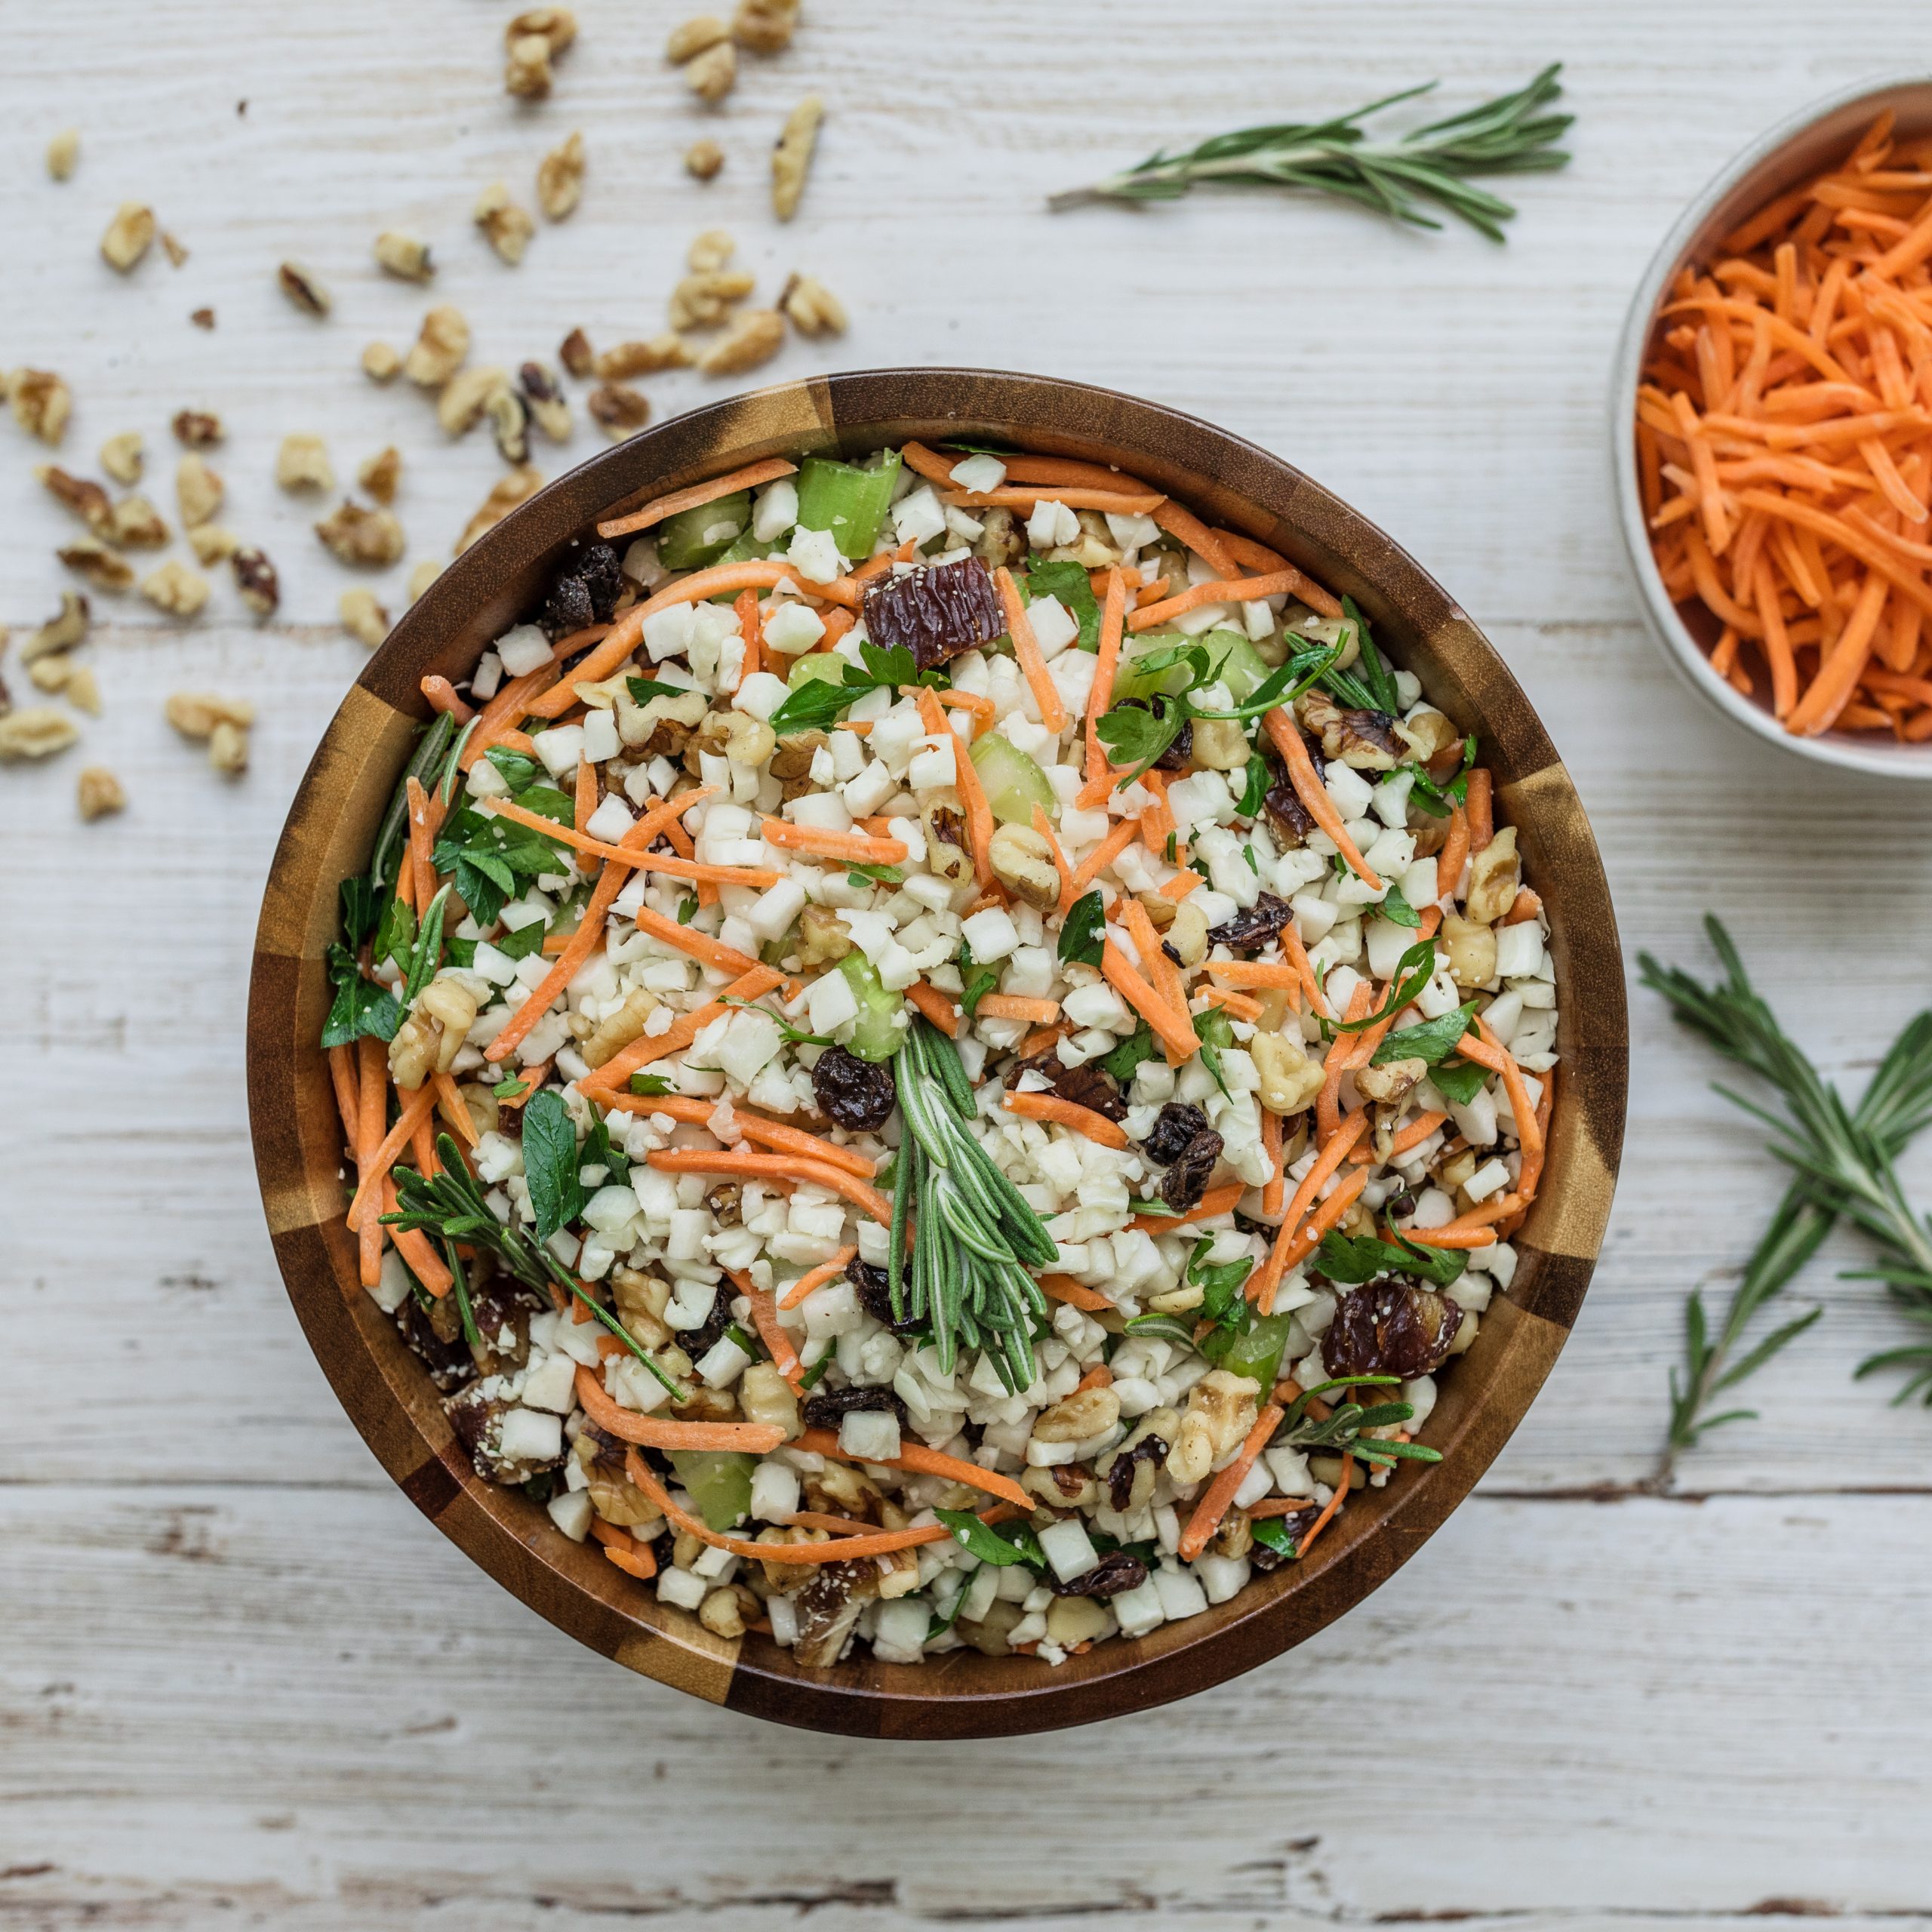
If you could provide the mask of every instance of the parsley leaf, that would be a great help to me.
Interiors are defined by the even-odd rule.
[[[435,869],[451,877],[456,891],[480,924],[487,925],[497,919],[505,903],[520,890],[519,881],[568,872],[570,861],[565,848],[540,833],[516,823],[465,805],[448,820],[432,855]],[[568,826],[574,817],[571,801],[553,787],[534,784],[518,795],[516,803]]]
[[[1435,971],[1435,940],[1428,937],[1406,950],[1399,960],[1389,994],[1380,1008],[1358,1020],[1323,1023],[1337,1032],[1354,1032],[1369,1029],[1401,1009],[1429,983]]]
[[[677,916],[677,922],[681,925],[689,924],[699,909],[699,901],[696,897],[688,895],[680,901]]]
[[[500,746],[490,747],[484,755],[515,794],[537,783],[543,769],[534,756],[509,747]]]
[[[1475,1017],[1475,1003],[1466,1002],[1445,1015],[1388,1035],[1372,1057],[1371,1064],[1385,1064],[1404,1058],[1422,1058],[1432,1067],[1448,1057],[1466,1035]]]
[[[321,1044],[325,1048],[347,1044],[362,1036],[373,1037],[386,1041],[393,1038],[404,1017],[401,1006],[386,989],[364,977],[355,956],[337,943],[329,945],[325,955],[329,977],[337,991],[321,1033]]]
[[[1272,781],[1272,769],[1265,758],[1257,752],[1251,757],[1246,769],[1246,785],[1236,809],[1237,816],[1252,820],[1260,814]]]
[[[942,672],[919,670],[909,651],[901,646],[884,649],[869,642],[859,646],[860,663],[843,663],[839,678],[812,678],[792,690],[768,720],[775,734],[783,737],[829,727],[857,699],[875,689],[897,690],[900,686],[922,685],[943,688],[950,681]]]
[[[342,928],[349,950],[354,952],[374,933],[383,913],[383,900],[379,888],[365,873],[343,878],[339,888]]]
[[[1058,956],[1063,962],[1080,963],[1097,967],[1101,964],[1103,950],[1104,904],[1101,891],[1097,888],[1077,900],[1069,909],[1058,941]]]
[[[1153,1057],[1159,1049],[1148,1022],[1140,1020],[1134,1034],[1120,1042],[1100,1060],[1100,1066],[1122,1086],[1129,1082],[1140,1065]],[[1167,1211],[1163,1206],[1158,1211]]]
[[[1420,928],[1420,915],[1407,902],[1398,884],[1392,884],[1389,886],[1380,906],[1381,916],[1398,925],[1413,930]]]
[[[604,1184],[622,1184],[627,1180],[630,1168],[627,1155],[613,1143],[607,1122],[593,1112],[592,1125],[579,1158],[580,1167],[602,1166],[605,1171]]]
[[[980,999],[998,988],[1001,975],[995,967],[975,963],[969,945],[963,941],[957,958],[962,979],[961,1007],[969,1019],[975,1015]]]
[[[1235,1043],[1232,1023],[1224,1008],[1211,1008],[1194,1016],[1193,1023],[1195,1032],[1201,1042],[1200,1057],[1224,1097],[1232,1098],[1225,1081],[1219,1048],[1233,1047]]]
[[[642,706],[657,697],[680,697],[688,694],[688,688],[657,680],[633,676],[626,678],[626,687],[629,694],[636,703]]]
[[[512,1075],[497,1082],[491,1088],[492,1096],[498,1100],[512,1099],[521,1096],[529,1084],[524,1078]]]
[[[848,881],[857,887],[873,884],[899,885],[903,882],[903,869],[898,866],[854,863],[848,867]]]
[[[1331,1282],[1346,1286],[1362,1284],[1389,1273],[1401,1273],[1443,1286],[1455,1281],[1463,1271],[1467,1259],[1460,1251],[1431,1248],[1403,1241],[1392,1228],[1390,1241],[1372,1236],[1352,1237],[1331,1232],[1324,1237],[1313,1262],[1315,1270]]]
[[[829,1036],[820,1035],[799,1029],[754,999],[727,995],[721,999],[723,1004],[752,1010],[771,1020],[778,1029],[783,1043],[795,1045],[807,1044],[827,1046],[835,1044]]]
[[[543,1244],[583,1212],[586,1198],[578,1171],[580,1162],[575,1126],[561,1093],[554,1088],[535,1094],[525,1109],[521,1143],[530,1202],[535,1220],[537,1241]]]
[[[414,955],[417,928],[414,910],[398,897],[391,897],[386,904],[371,946],[371,959],[378,964],[386,959],[395,964],[398,970],[407,974]]]
[[[1457,1106],[1468,1106],[1487,1078],[1486,1069],[1472,1063],[1460,1061],[1432,1066],[1429,1078],[1445,1097]]]
[[[673,1091],[669,1078],[666,1075],[635,1072],[629,1077],[628,1088],[631,1094],[648,1097],[660,1097],[670,1094]]]
[[[512,960],[519,960],[540,952],[549,930],[546,921],[539,918],[505,934],[491,943],[496,949]]]
[[[1051,595],[1066,608],[1078,623],[1078,646],[1083,650],[1097,651],[1101,612],[1085,568],[1071,561],[1035,562],[1015,579],[1027,601]]]
[[[962,1546],[983,1562],[999,1567],[1023,1563],[1044,1570],[1047,1562],[1032,1528],[1022,1520],[995,1526],[986,1524],[974,1511],[937,1509],[934,1512]]]
[[[1297,1558],[1299,1552],[1295,1538],[1286,1527],[1284,1519],[1279,1518],[1262,1518],[1252,1520],[1250,1525],[1253,1539],[1285,1559]]]

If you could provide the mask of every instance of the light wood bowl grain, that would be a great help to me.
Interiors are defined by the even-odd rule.
[[[1560,1351],[1583,1299],[1607,1219],[1625,1119],[1627,1026],[1619,940],[1600,857],[1570,778],[1523,693],[1494,648],[1454,602],[1389,538],[1289,464],[1221,430],[1163,407],[1069,381],[967,370],[906,369],[841,375],[777,386],[697,410],[607,451],[543,490],[445,571],[372,658],[326,732],[292,806],[266,888],[257,939],[248,1023],[248,1094],[260,1185],[280,1269],[309,1342],[353,1423],[405,1494],[483,1569],[558,1627],[624,1666],[700,1698],[784,1723],[857,1736],[951,1737],[1026,1733],[1143,1709],[1220,1682],[1307,1639],[1392,1575],[1465,1497],[1524,1415]],[[1306,1561],[1257,1579],[1232,1601],[1135,1641],[1109,1641],[1058,1667],[962,1650],[916,1667],[881,1663],[863,1651],[832,1669],[809,1670],[762,1636],[724,1641],[555,1529],[539,1505],[476,1476],[420,1364],[358,1283],[337,1120],[318,1034],[329,1000],[322,955],[336,928],[338,882],[365,865],[377,823],[426,708],[418,691],[424,675],[464,678],[489,643],[539,604],[564,550],[597,518],[752,460],[951,436],[995,438],[1035,451],[1116,463],[1179,497],[1211,522],[1244,530],[1359,605],[1432,701],[1481,738],[1500,817],[1518,826],[1526,869],[1547,906],[1560,998],[1561,1065],[1543,1187],[1517,1241],[1521,1262],[1511,1290],[1494,1299],[1473,1347],[1447,1371],[1423,1436],[1444,1458],[1358,1496]]]

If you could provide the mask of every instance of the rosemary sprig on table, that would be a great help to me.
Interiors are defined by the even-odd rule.
[[[1852,1278],[1884,1279],[1909,1318],[1932,1328],[1932,1229],[1906,1201],[1894,1164],[1896,1155],[1932,1118],[1932,1013],[1919,1013],[1897,1036],[1855,1109],[1850,1109],[1786,1035],[1751,982],[1727,932],[1714,917],[1706,927],[1727,978],[1709,986],[1644,953],[1638,958],[1643,983],[1669,1001],[1677,1017],[1774,1089],[1782,1110],[1776,1112],[1719,1084],[1715,1090],[1773,1128],[1770,1151],[1797,1176],[1750,1260],[1715,1337],[1710,1333],[1700,1294],[1694,1291],[1686,1305],[1686,1355],[1682,1378],[1672,1371],[1672,1421],[1657,1480],[1667,1476],[1676,1455],[1713,1427],[1756,1415],[1749,1408],[1704,1413],[1714,1398],[1747,1378],[1820,1317],[1820,1307],[1780,1326],[1740,1356],[1734,1354],[1752,1318],[1810,1259],[1840,1215],[1850,1220],[1879,1244],[1879,1266]],[[1932,1340],[1874,1355],[1856,1373],[1903,1365],[1915,1371],[1897,1400],[1924,1388],[1932,1404]]]
[[[1177,198],[1198,186],[1309,190],[1348,199],[1402,223],[1433,229],[1443,226],[1426,211],[1431,203],[1500,242],[1514,206],[1469,183],[1471,175],[1561,169],[1570,155],[1555,146],[1574,117],[1544,112],[1560,95],[1560,63],[1548,66],[1525,88],[1391,140],[1371,140],[1361,124],[1372,115],[1433,90],[1432,81],[1321,122],[1269,124],[1214,137],[1181,153],[1158,151],[1141,163],[1087,187],[1050,196],[1048,207],[1055,211],[1096,201],[1138,202]]]
[[[1051,1266],[1058,1250],[1038,1217],[968,1130],[975,1110],[972,1090],[950,1041],[923,1020],[915,1020],[892,1066],[905,1131],[896,1167],[888,1272],[889,1294],[895,1317],[929,1323],[941,1374],[949,1373],[961,1349],[978,1347],[990,1355],[1005,1387],[1017,1392],[1034,1380],[1032,1327],[1048,1314],[1045,1300],[1029,1268]],[[905,1263],[908,1216],[916,1216],[916,1239],[909,1269]]]

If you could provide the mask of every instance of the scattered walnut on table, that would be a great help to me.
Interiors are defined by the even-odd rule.
[[[365,346],[361,355],[361,366],[366,377],[380,385],[392,380],[402,368],[402,359],[392,346],[385,342],[373,341]]]
[[[199,455],[191,451],[181,456],[177,466],[176,485],[177,500],[184,525],[190,528],[211,521],[220,507],[224,492],[221,478]]]
[[[723,100],[735,85],[737,76],[737,51],[734,45],[726,38],[700,52],[685,63],[681,71],[688,88],[700,100],[714,104]]]
[[[225,426],[220,416],[209,411],[184,409],[176,413],[171,423],[174,436],[185,448],[204,448],[220,443],[225,437]]]
[[[310,432],[292,432],[285,436],[278,448],[275,476],[278,486],[290,491],[330,491],[334,488],[334,475],[323,438]]]
[[[518,373],[519,384],[530,414],[549,440],[560,443],[568,440],[573,428],[569,405],[554,374],[543,365],[532,360],[522,364]]]
[[[604,380],[618,380],[676,368],[690,366],[694,358],[688,347],[677,334],[667,331],[649,339],[624,341],[596,356],[595,374]]]
[[[109,528],[105,534],[109,541],[124,547],[158,548],[165,546],[170,540],[169,528],[154,506],[143,496],[135,494],[123,498],[112,506]]]
[[[57,182],[65,182],[72,177],[79,156],[80,138],[78,130],[69,128],[57,133],[49,140],[45,152],[45,165],[49,177]]]
[[[512,266],[519,263],[535,231],[535,222],[529,213],[512,199],[506,185],[500,180],[490,185],[478,198],[472,211],[472,219],[500,260]]]
[[[86,597],[70,590],[61,592],[61,608],[58,614],[39,627],[21,645],[21,663],[30,665],[41,657],[68,651],[85,641],[90,621],[90,610]]]
[[[246,546],[233,549],[230,561],[240,599],[258,618],[265,619],[274,614],[279,605],[279,580],[275,568],[258,546]]]
[[[285,261],[278,266],[277,284],[291,304],[302,312],[318,318],[327,317],[333,304],[327,291],[310,272],[295,263]]]
[[[67,716],[52,707],[35,706],[9,710],[0,717],[0,763],[40,759],[57,755],[78,740],[79,730]]]
[[[371,591],[362,586],[344,591],[339,601],[339,614],[345,630],[372,651],[383,642],[391,626],[389,615]]]
[[[586,166],[584,137],[580,131],[573,131],[561,145],[545,154],[537,173],[537,197],[543,214],[552,221],[565,220],[575,210],[580,199]]]
[[[103,236],[99,249],[109,265],[124,275],[131,272],[144,257],[155,237],[155,219],[151,208],[137,202],[122,202]]]
[[[426,313],[417,339],[405,361],[402,368],[410,380],[420,386],[435,388],[448,381],[461,366],[469,353],[471,337],[469,326],[460,311],[447,303],[433,308]]]
[[[484,406],[498,451],[506,462],[519,465],[528,459],[529,411],[521,395],[506,381],[491,390]]]
[[[541,486],[542,478],[533,466],[526,466],[509,472],[498,480],[464,529],[454,549],[459,555]]]
[[[822,97],[811,94],[803,99],[789,116],[772,155],[772,201],[773,210],[780,220],[789,220],[795,213],[804,186],[824,109]]]
[[[684,165],[688,173],[700,181],[708,181],[717,176],[724,163],[724,153],[717,142],[706,137],[693,143],[684,155]]]
[[[89,538],[57,549],[56,556],[62,564],[101,589],[115,592],[124,591],[134,583],[134,572],[125,560],[98,540]]]
[[[100,458],[103,468],[112,479],[125,485],[131,485],[140,479],[143,463],[143,440],[138,432],[128,431],[111,437],[100,447]]]
[[[768,54],[781,51],[789,45],[796,29],[799,11],[798,0],[740,0],[732,20],[731,33],[737,43],[752,52]]]
[[[736,320],[728,333],[701,357],[697,365],[702,374],[713,376],[737,374],[755,368],[771,358],[783,346],[785,331],[783,318],[776,309],[760,309],[746,312]]]
[[[388,509],[368,509],[346,500],[336,511],[314,526],[318,538],[332,553],[345,563],[381,568],[399,561],[405,549],[405,533],[398,521]]]
[[[672,30],[666,43],[666,57],[672,63],[681,64],[728,39],[730,31],[723,20],[712,15],[702,15],[688,18]]]
[[[78,809],[83,820],[89,822],[125,809],[128,802],[126,792],[117,777],[105,767],[97,765],[85,768],[78,775],[77,789]]]
[[[694,274],[706,275],[724,269],[735,251],[735,239],[729,232],[719,228],[703,231],[692,240],[687,251],[687,266]]]
[[[216,312],[212,307],[204,306],[190,312],[189,320],[193,325],[207,331],[211,331],[216,327]]]
[[[209,761],[217,769],[233,776],[246,769],[248,752],[248,731],[256,716],[254,705],[245,700],[229,699],[214,694],[176,693],[167,699],[165,711],[168,721],[183,738],[209,746]]]
[[[14,370],[8,380],[8,400],[15,421],[23,429],[49,446],[59,445],[71,413],[72,396],[66,382],[55,372],[26,368]]]
[[[190,251],[171,231],[162,231],[159,238],[163,249],[173,267],[178,269],[185,264],[189,256]]]
[[[529,9],[514,17],[506,29],[506,61],[504,83],[507,91],[519,98],[534,99],[547,96],[554,81],[552,62],[572,44],[577,32],[577,21],[572,11],[560,6]]]
[[[410,575],[406,588],[407,602],[411,605],[419,600],[429,586],[441,573],[442,565],[434,559],[425,559],[417,565]]]
[[[428,282],[435,272],[429,245],[417,238],[392,230],[384,230],[378,235],[374,245],[374,256],[380,268],[392,277],[417,284]]]
[[[159,609],[174,617],[192,617],[205,605],[211,587],[205,578],[178,559],[168,559],[140,583],[140,594]]]
[[[187,540],[199,564],[208,567],[232,558],[239,546],[239,539],[231,528],[211,522],[190,525],[186,531]]]
[[[583,329],[576,327],[565,337],[559,348],[559,358],[568,374],[579,379],[588,378],[595,372],[596,355]]]
[[[378,503],[386,507],[395,500],[403,459],[399,451],[392,444],[364,462],[358,468],[356,476],[359,486]]]
[[[460,372],[444,387],[437,401],[438,423],[448,434],[455,437],[466,433],[479,417],[494,392],[507,386],[507,372],[498,366],[479,366]]]
[[[650,402],[642,393],[621,383],[605,383],[592,391],[586,403],[589,414],[613,441],[622,440],[645,427],[650,417]]]
[[[37,466],[35,474],[48,494],[88,525],[98,536],[109,536],[112,527],[113,504],[104,488],[91,480],[73,475],[56,464]]]
[[[794,272],[784,285],[778,305],[801,334],[811,337],[844,334],[847,325],[847,313],[836,297],[814,277]]]
[[[673,330],[715,328],[728,321],[732,306],[750,295],[756,279],[749,270],[714,269],[690,274],[678,282],[669,301],[669,316]]]

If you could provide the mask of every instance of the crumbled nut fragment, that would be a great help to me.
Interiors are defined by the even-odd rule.
[[[338,509],[314,527],[319,538],[334,555],[344,562],[381,567],[398,561],[405,550],[404,531],[397,519],[386,509],[369,510],[346,500]]]
[[[278,450],[275,478],[279,486],[291,491],[308,490],[328,491],[334,488],[334,475],[323,438],[309,432],[293,432],[284,437]]]
[[[836,297],[814,277],[795,272],[786,281],[780,299],[780,308],[801,334],[811,337],[844,334],[847,324],[847,313]]]
[[[72,177],[78,158],[80,137],[78,129],[69,128],[59,132],[49,140],[45,155],[45,164],[48,174],[54,180],[64,182]]]
[[[191,312],[189,319],[194,325],[207,331],[211,331],[216,327],[216,314],[214,308],[204,306]]]
[[[360,487],[378,503],[386,506],[395,500],[402,461],[399,451],[392,445],[366,460],[358,468],[356,478]]]
[[[540,164],[537,176],[537,199],[543,212],[551,220],[562,220],[573,212],[580,202],[586,169],[585,139],[580,131],[573,132],[561,146],[547,152]]]
[[[547,6],[527,10],[515,17],[506,29],[506,46],[522,38],[534,35],[543,38],[552,55],[560,55],[573,43],[577,31],[577,20],[573,11],[564,7]]]
[[[186,532],[187,540],[199,563],[209,567],[233,556],[238,546],[239,540],[230,528],[211,522],[189,526]]]
[[[21,428],[50,446],[60,444],[71,411],[72,395],[63,378],[54,372],[22,368],[12,372],[8,381],[8,395],[14,417]]]
[[[143,257],[155,237],[155,220],[152,208],[137,202],[122,203],[102,238],[100,246],[101,254],[111,266],[123,274],[130,272]]]
[[[533,361],[524,363],[519,371],[519,382],[530,415],[552,441],[567,441],[571,432],[572,422],[569,406],[553,374],[543,365]]]
[[[272,563],[258,546],[251,546],[235,549],[232,554],[232,566],[238,594],[243,603],[260,618],[266,619],[274,614],[279,604],[279,577]]]
[[[30,665],[43,657],[65,653],[85,640],[90,620],[89,605],[85,596],[70,590],[62,592],[60,612],[31,634],[21,645],[21,662]]]
[[[199,455],[191,451],[183,455],[177,465],[177,497],[184,525],[190,528],[210,521],[220,507],[224,492],[222,481]]]
[[[531,35],[513,38],[508,45],[504,82],[506,92],[519,98],[538,99],[548,95],[553,82],[550,47],[543,35]]]
[[[687,257],[688,267],[694,274],[705,275],[724,268],[735,251],[735,238],[726,230],[715,229],[700,232],[689,245]]]
[[[217,771],[229,777],[241,775],[248,768],[250,742],[246,729],[225,721],[217,724],[209,740],[209,763]]]
[[[193,742],[207,742],[220,724],[227,723],[245,730],[254,723],[256,713],[253,703],[208,693],[177,693],[168,697],[164,709],[168,721],[183,737]]]
[[[780,51],[789,45],[797,26],[800,0],[740,0],[732,22],[732,37],[741,46],[751,51],[768,54]]]
[[[402,368],[401,358],[389,343],[374,340],[366,346],[361,354],[361,365],[364,372],[371,380],[383,385],[393,380]]]
[[[33,660],[27,667],[29,680],[38,690],[51,694],[59,693],[66,688],[75,674],[72,659],[66,653],[62,652],[45,656]]]
[[[770,360],[783,346],[785,331],[783,318],[776,309],[760,309],[746,312],[736,320],[729,332],[700,358],[698,365],[701,372],[711,377],[744,373]]]
[[[138,432],[125,432],[108,439],[102,446],[99,454],[103,467],[113,480],[129,486],[138,481],[142,472],[143,457],[143,440]]]
[[[729,31],[724,22],[715,17],[708,15],[691,17],[673,29],[666,43],[666,59],[675,63],[681,63],[728,38]]]
[[[451,380],[438,398],[437,414],[440,426],[451,435],[461,435],[474,425],[494,392],[507,385],[507,373],[500,367],[484,366],[466,370]]]
[[[460,368],[468,354],[470,344],[470,328],[463,314],[451,305],[439,305],[426,313],[417,339],[404,362],[404,371],[410,380],[423,387],[440,387]]]
[[[206,579],[178,559],[169,559],[140,582],[140,594],[168,614],[186,617],[193,617],[205,605],[211,588]]]
[[[126,794],[117,777],[105,767],[91,766],[84,768],[78,776],[78,805],[82,820],[89,822],[125,809],[128,801]]]
[[[559,358],[566,371],[576,378],[586,379],[595,373],[596,358],[584,331],[580,328],[574,328],[559,346]]]
[[[695,142],[685,152],[683,162],[688,172],[697,180],[707,181],[715,177],[721,171],[724,162],[724,154],[717,142],[707,137]]]
[[[511,265],[518,264],[536,229],[533,217],[511,199],[506,185],[500,181],[490,185],[478,198],[472,218],[501,260]]]
[[[137,494],[124,498],[113,506],[109,527],[105,534],[109,541],[124,547],[158,548],[165,546],[171,538],[168,525],[149,500]]]
[[[11,710],[0,716],[0,762],[43,758],[57,754],[78,740],[78,728],[66,715],[50,706],[36,706]]]
[[[737,51],[734,45],[727,38],[696,55],[685,64],[681,71],[687,87],[700,99],[712,104],[721,100],[731,91],[737,78]]]
[[[521,464],[527,460],[529,448],[528,426],[529,412],[521,396],[506,383],[491,390],[485,405],[485,411],[491,422],[493,435],[500,454],[512,464]]]
[[[526,466],[508,472],[497,481],[468,523],[455,547],[455,554],[460,555],[540,488],[543,479],[534,467]]]
[[[433,277],[435,270],[429,245],[417,238],[395,231],[383,231],[377,238],[373,248],[377,265],[387,274],[414,283],[426,283]]]
[[[688,346],[674,333],[666,331],[650,339],[623,342],[597,356],[594,372],[603,380],[618,380],[674,368],[690,366],[694,359]]]
[[[669,302],[669,318],[673,330],[716,327],[728,321],[731,306],[750,294],[755,279],[749,270],[712,270],[688,275],[677,284]]]
[[[605,383],[592,391],[586,404],[590,414],[613,441],[622,440],[643,428],[650,418],[650,401],[641,392],[621,383]]]
[[[441,572],[443,566],[434,559],[425,559],[416,565],[408,580],[405,593],[408,604],[411,605],[418,601]]]
[[[285,261],[279,265],[277,272],[278,285],[291,304],[303,312],[317,318],[326,317],[332,307],[329,294],[308,270],[296,264]]]
[[[389,616],[370,590],[358,586],[343,592],[339,601],[339,612],[343,627],[356,639],[373,651],[383,641],[391,626]]]
[[[163,248],[168,258],[171,266],[177,269],[185,264],[189,256],[189,250],[170,231],[162,231],[159,238]]]
[[[71,667],[65,681],[64,694],[69,703],[90,716],[100,716],[102,707],[99,688],[93,669],[85,666]]]
[[[113,505],[103,487],[90,479],[76,477],[56,465],[36,466],[35,475],[49,494],[88,525],[99,536],[109,536],[112,527]]]
[[[100,589],[115,592],[127,589],[134,582],[134,571],[124,559],[98,540],[90,538],[57,550],[58,561]]]
[[[818,94],[806,96],[788,118],[772,156],[772,207],[780,220],[789,220],[795,212],[802,193],[823,113],[823,102]]]

